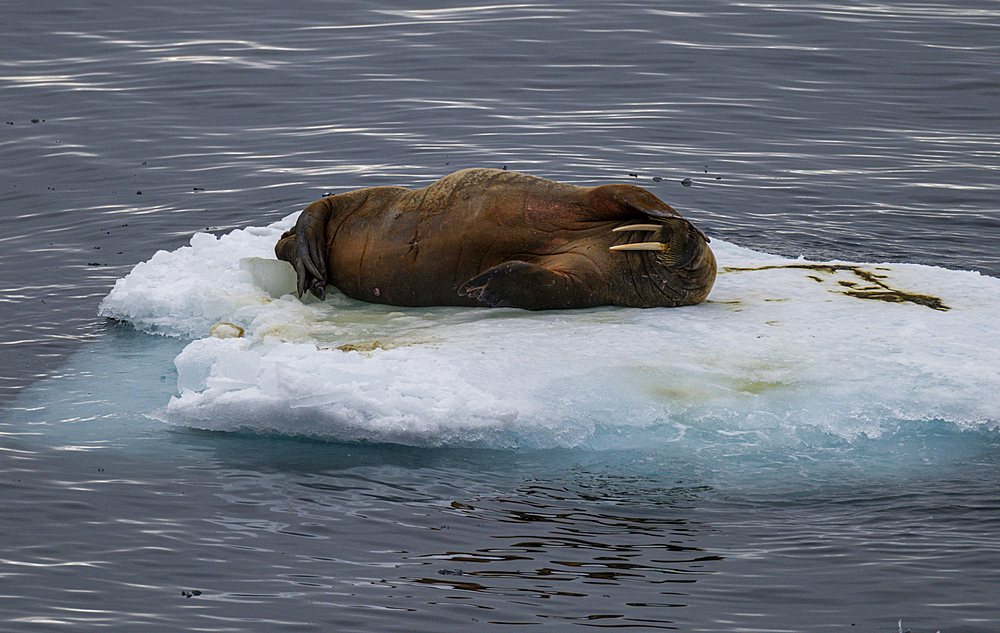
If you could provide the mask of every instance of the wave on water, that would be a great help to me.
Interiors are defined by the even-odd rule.
[[[535,313],[512,309],[400,308],[360,303],[335,293],[324,302],[294,297],[294,274],[287,264],[274,260],[273,244],[298,216],[294,214],[270,226],[237,230],[220,237],[197,233],[186,248],[159,252],[118,281],[100,306],[100,315],[130,322],[144,331],[192,340],[177,357],[178,393],[155,414],[167,423],[201,429],[285,434],[330,440],[496,448],[614,448],[683,446],[686,452],[717,448],[746,450],[883,437],[937,423],[956,431],[995,431],[1000,423],[1000,334],[994,324],[1000,297],[1000,278],[927,266],[794,260],[712,241],[721,271],[708,302],[694,307],[646,310],[617,308]]]

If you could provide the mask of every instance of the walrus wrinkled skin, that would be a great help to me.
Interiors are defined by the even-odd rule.
[[[290,262],[296,270],[299,297],[307,290],[323,300],[327,283],[356,300],[401,306],[455,306],[514,307],[532,310],[583,308],[605,305],[636,307],[679,306],[699,303],[707,297],[716,277],[716,261],[704,234],[662,201],[641,187],[626,183],[586,188],[503,170],[471,169],[457,172],[417,191],[398,187],[376,187],[334,195],[310,204],[301,214],[294,228],[284,233],[274,249],[278,258]]]

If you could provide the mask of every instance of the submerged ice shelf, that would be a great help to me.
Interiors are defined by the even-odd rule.
[[[294,214],[270,226],[238,230],[221,237],[198,233],[187,247],[157,254],[118,282],[99,307],[102,315],[131,322],[139,329],[192,340],[176,359],[179,393],[157,413],[165,422],[205,429],[274,432],[339,440],[498,447],[592,447],[732,438],[746,445],[800,441],[804,432],[838,437],[879,436],[906,422],[942,420],[960,429],[990,429],[1000,424],[1000,334],[992,324],[1000,296],[1000,280],[975,273],[908,264],[862,264],[792,260],[713,241],[721,272],[707,303],[692,307],[648,310],[613,308],[534,313],[512,309],[400,308],[359,303],[336,293],[325,302],[294,297],[294,276],[289,266],[273,259],[273,244],[296,218]],[[223,321],[243,329],[243,337],[209,337],[210,328]]]

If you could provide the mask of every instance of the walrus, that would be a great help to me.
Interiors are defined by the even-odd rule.
[[[324,300],[328,283],[355,300],[400,306],[453,306],[512,307],[533,310],[586,308],[607,305],[648,308],[690,305],[705,300],[716,277],[716,262],[704,233],[647,190],[633,184],[609,184],[593,187],[574,186],[511,171],[479,168],[455,172],[420,190],[386,186],[362,189],[325,197],[305,207],[293,228],[282,235],[275,247],[276,256],[295,266],[299,298],[307,291]]]

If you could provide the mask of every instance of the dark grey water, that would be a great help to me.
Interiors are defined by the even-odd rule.
[[[267,224],[329,191],[383,184],[422,185],[458,168],[501,166],[578,184],[632,179],[658,194],[717,238],[784,255],[927,264],[1000,275],[1000,2],[758,2],[433,4],[353,2],[212,3],[98,2],[58,7],[18,0],[0,10],[0,318],[1,460],[0,628],[7,630],[417,630],[531,627],[639,627],[710,631],[994,631],[1000,629],[997,467],[1000,445],[995,433],[959,433],[932,425],[840,452],[817,469],[772,454],[746,464],[688,462],[683,455],[568,452],[520,454],[331,445],[283,439],[167,432],[143,415],[174,392],[172,359],[181,344],[107,326],[94,312],[114,281],[158,250],[182,247],[193,233]],[[784,473],[759,490],[744,477],[752,471]]]

